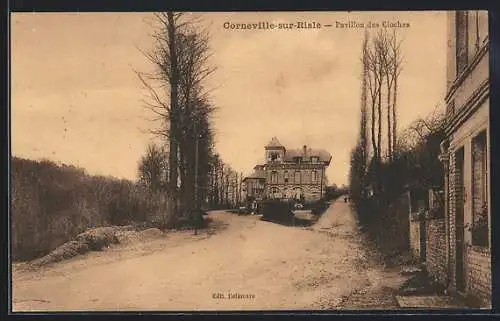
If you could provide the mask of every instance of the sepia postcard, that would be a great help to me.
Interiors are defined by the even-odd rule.
[[[11,91],[11,200],[11,312],[238,311],[334,311],[465,309],[490,309],[492,305],[488,11],[249,12],[10,13]]]

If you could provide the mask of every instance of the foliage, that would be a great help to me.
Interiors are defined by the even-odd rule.
[[[294,202],[289,200],[275,199],[267,199],[262,202],[262,206],[263,216],[264,219],[275,220],[279,221],[280,220],[284,220],[289,219],[293,217],[293,208]]]
[[[167,201],[165,194],[153,192],[142,185],[126,180],[122,180],[111,177],[95,176],[88,175],[82,169],[66,165],[58,165],[49,161],[35,161],[13,157],[11,163],[11,200],[12,254],[14,260],[25,260],[34,258],[45,254],[90,228],[109,225],[120,225],[136,222],[150,221],[156,224],[169,224],[170,216],[166,211]]]

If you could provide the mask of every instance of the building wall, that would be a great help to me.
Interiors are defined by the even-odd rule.
[[[272,197],[272,193],[273,189],[276,189],[278,193],[277,197],[289,197],[293,198],[295,195],[294,189],[299,189],[307,202],[318,200],[326,193],[326,181],[324,178],[324,167],[321,165],[313,165],[309,164],[305,165],[287,164],[279,164],[279,165],[267,167],[265,175],[266,179],[265,193],[268,197]],[[296,171],[300,172],[300,182],[296,180]],[[316,180],[312,181],[312,171],[316,171]],[[276,172],[276,180],[273,182],[273,172]],[[288,171],[288,182],[285,182],[286,174]],[[323,175],[323,179],[321,179],[321,175]]]
[[[483,303],[487,306],[491,306],[492,287],[491,272],[491,258],[490,251],[480,248],[471,246],[467,246],[466,251],[466,272],[468,283],[467,291],[482,300]]]
[[[295,189],[299,189],[304,196],[306,202],[318,200],[321,198],[321,189],[319,184],[312,185],[312,184],[307,185],[293,184],[266,184],[265,194],[271,197],[273,189],[276,189],[278,194],[277,197],[282,197],[295,198]],[[326,193],[323,189],[323,195]],[[286,190],[286,195],[284,194]]]
[[[489,100],[486,100],[478,110],[462,125],[455,131],[451,137],[450,146],[450,187],[449,191],[450,195],[449,217],[450,231],[450,254],[451,266],[455,267],[456,262],[455,251],[456,228],[455,223],[455,211],[456,193],[454,181],[455,177],[455,161],[454,154],[459,148],[464,147],[464,182],[466,199],[464,205],[464,225],[472,224],[473,203],[471,197],[473,195],[472,180],[472,167],[471,146],[472,138],[484,130],[488,130],[487,134],[489,142],[489,132],[488,128],[489,114]],[[475,292],[474,282],[481,282],[481,280],[470,279],[470,275],[476,275],[480,272],[472,272],[477,269],[481,270],[488,269],[491,276],[491,265],[487,266],[478,267],[478,265],[485,264],[485,260],[478,260],[478,256],[474,255],[474,251],[468,248],[472,243],[472,232],[465,228],[465,244],[467,244],[467,253],[473,256],[464,258],[464,266],[466,273],[465,284],[466,282],[466,291]],[[452,267],[451,275],[452,279],[452,288],[456,288],[455,275],[455,271]],[[490,222],[489,227],[491,235],[491,209],[489,214]],[[487,253],[482,255],[490,257],[489,248]],[[484,284],[480,286],[484,289],[487,285]]]
[[[447,278],[447,272],[448,268],[446,258],[446,241],[445,218],[440,219],[432,219],[426,220],[426,267],[429,274],[436,281],[446,286]]]
[[[458,35],[456,27],[457,12],[449,12],[448,21],[448,33],[447,87],[448,91],[446,98],[448,126],[447,131],[449,143],[449,167],[448,210],[450,270],[450,290],[456,290],[456,237],[457,233],[456,218],[456,202],[459,192],[455,180],[456,176],[455,167],[456,162],[455,152],[463,147],[464,151],[464,188],[465,200],[463,204],[464,212],[464,225],[471,224],[473,215],[472,152],[471,143],[473,138],[483,130],[487,129],[488,154],[489,156],[489,89],[488,85],[489,75],[488,33],[487,12],[483,11],[470,11],[468,15],[467,46],[467,64],[463,69],[457,72],[457,53]],[[482,247],[472,246],[472,232],[464,227],[464,270],[465,292],[481,298],[486,305],[491,305],[491,252],[490,247]],[[490,197],[488,197],[489,234],[491,235],[491,214]],[[490,195],[490,184],[488,184],[488,195]],[[486,167],[489,174],[489,160]]]

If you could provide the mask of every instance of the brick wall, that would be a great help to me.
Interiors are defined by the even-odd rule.
[[[443,217],[439,219],[434,219],[426,220],[426,267],[429,275],[441,284],[446,285],[447,277],[446,247],[446,238],[445,221]]]
[[[466,279],[468,292],[481,299],[485,306],[491,306],[491,294],[492,290],[491,275],[491,257],[489,249],[470,246],[467,246],[466,251]]]
[[[448,200],[449,202],[448,208],[449,236],[449,246],[450,264],[451,270],[449,271],[450,277],[450,286],[452,290],[456,289],[456,271],[454,267],[456,266],[456,259],[455,250],[456,242],[455,244],[456,228],[455,220],[456,204],[455,181],[455,156],[453,152],[449,156],[449,196]]]
[[[419,259],[421,254],[420,251],[420,221],[410,221],[410,249],[411,253],[415,259]]]
[[[457,234],[456,209],[457,203],[464,207],[464,223],[471,223],[473,207],[471,200],[474,196],[472,183],[474,179],[471,172],[472,165],[471,158],[471,140],[482,128],[486,128],[489,121],[489,98],[479,108],[473,111],[466,121],[455,128],[449,128],[448,138],[450,143],[448,202],[449,244],[450,268],[450,291],[456,290],[456,261],[456,238]],[[473,66],[463,79],[457,82],[456,61],[456,42],[455,13],[450,10],[448,22],[448,34],[447,86],[448,92],[447,105],[454,106],[455,113],[448,114],[448,121],[453,120],[454,115],[458,115],[458,111],[466,107],[468,101],[477,101],[481,99],[479,89],[481,85],[486,83],[489,75],[488,71],[489,59],[486,47],[481,47],[477,57],[481,60],[469,59],[469,62],[478,61],[477,65]],[[491,300],[491,264],[489,251],[483,251],[469,245],[464,248],[465,291],[476,295],[484,300]],[[463,146],[464,148],[464,189],[457,186],[457,173],[455,167],[456,161],[454,151]],[[465,229],[465,241],[468,245],[471,240],[471,233]],[[462,200],[464,190],[466,194],[465,204]],[[458,84],[458,88],[452,90],[452,84]],[[468,106],[471,110],[476,107]],[[474,32],[472,27],[469,31]]]

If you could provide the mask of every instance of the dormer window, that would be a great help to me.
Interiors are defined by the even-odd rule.
[[[316,156],[312,156],[314,157],[311,157],[311,162],[313,163],[317,163],[319,160],[320,159]]]
[[[469,48],[468,39],[468,11],[456,11],[456,26],[455,24],[456,31],[456,70],[458,75],[464,70],[468,63],[468,46]]]

